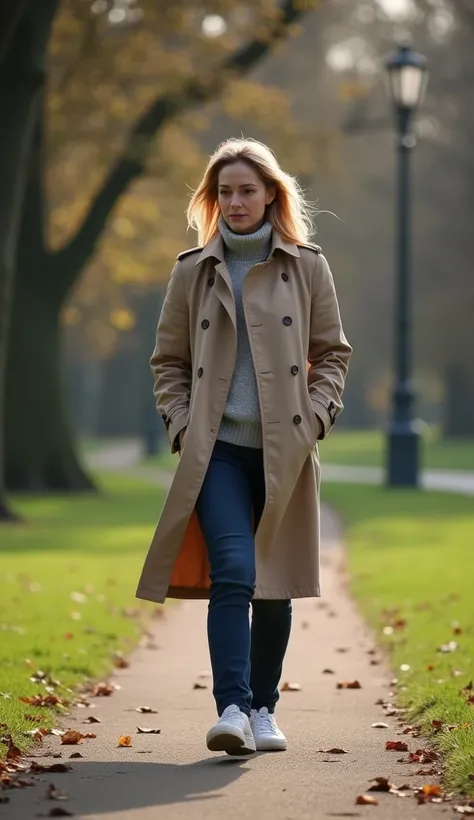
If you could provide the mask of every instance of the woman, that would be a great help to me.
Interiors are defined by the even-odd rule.
[[[209,598],[208,635],[218,721],[207,734],[208,749],[236,754],[286,749],[287,743],[274,718],[281,672],[291,628],[291,598],[319,596],[319,458],[317,441],[326,436],[342,409],[341,399],[351,351],[343,333],[331,271],[319,247],[307,243],[311,223],[308,208],[295,180],[283,171],[269,148],[253,140],[232,139],[218,147],[188,207],[188,224],[198,230],[201,247],[180,253],[170,280],[158,324],[156,346],[151,361],[157,405],[169,434],[172,451],[182,455],[140,578],[137,597],[162,603],[166,597]]]

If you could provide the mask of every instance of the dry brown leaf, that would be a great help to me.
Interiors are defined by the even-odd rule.
[[[398,787],[394,786],[386,777],[376,777],[378,778],[373,778],[370,782],[374,784],[369,788],[369,791],[385,792],[389,792],[393,789],[398,791]]]
[[[353,680],[355,681],[350,681],[338,682],[336,686],[337,689],[362,689],[361,685],[358,680]]]
[[[382,722],[376,722],[371,725],[372,728],[381,729],[388,729],[389,727],[390,726],[386,723]]]
[[[48,765],[40,764],[35,761],[31,762],[30,773],[64,773],[72,771],[72,767],[69,766],[63,763],[59,763]]]
[[[83,722],[83,723],[88,724],[94,724],[101,723],[101,721],[100,719],[95,717],[96,716],[88,716]]]
[[[67,730],[61,737],[61,743],[64,745],[76,745],[82,741],[85,736],[80,732],[76,730]]]
[[[388,740],[386,743],[386,750],[393,751],[408,751],[408,744],[402,741],[398,741]]]
[[[117,651],[113,657],[113,664],[115,668],[120,669],[124,669],[129,668],[130,662],[124,658],[123,653]]]
[[[282,693],[283,692],[287,692],[300,691],[301,687],[299,683],[285,681],[287,682],[284,682],[281,688]]]
[[[131,736],[126,735],[128,736],[120,736],[118,739],[118,747],[130,747],[133,745]]]
[[[137,732],[140,734],[159,734],[161,733],[161,729],[157,728],[149,728],[137,726]]]
[[[100,696],[104,697],[112,695],[115,692],[116,688],[115,686],[109,683],[105,682],[100,682],[94,687],[91,693],[90,692],[91,697],[100,697]]]
[[[77,752],[70,754],[70,759],[84,758],[83,757],[83,755],[81,753]]]
[[[319,753],[330,754],[347,754],[349,753],[345,750],[341,748],[338,747],[334,747],[329,749],[323,750],[319,750],[318,749]]]
[[[420,749],[409,754],[409,762],[423,763],[427,763],[436,762],[439,758],[439,754],[429,749]]]
[[[141,706],[136,708],[136,711],[140,713],[147,714],[157,714],[158,710],[151,708],[153,707],[145,706]]]
[[[57,696],[49,694],[47,695],[41,695],[40,694],[33,696],[25,696],[18,698],[21,702],[38,707],[45,707],[64,706],[68,706],[68,702],[62,699]]]
[[[370,795],[359,795],[356,799],[355,803],[357,804],[355,805],[373,805],[375,806],[379,804],[379,802],[377,799]]]

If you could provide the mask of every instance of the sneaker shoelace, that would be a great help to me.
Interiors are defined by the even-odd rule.
[[[269,713],[257,713],[254,719],[257,724],[259,731],[272,733],[272,732],[276,731],[276,725],[275,720],[273,714]]]
[[[241,713],[236,711],[231,712],[221,716],[221,720],[222,720],[239,728],[241,727]]]

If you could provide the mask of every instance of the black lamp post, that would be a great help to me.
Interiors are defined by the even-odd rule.
[[[411,225],[410,156],[416,142],[411,126],[414,114],[423,99],[428,75],[425,58],[414,52],[407,46],[399,46],[398,50],[386,63],[390,95],[394,110],[397,128],[398,175],[397,190],[396,314],[395,333],[395,364],[396,380],[392,401],[392,413],[388,438],[388,469],[387,482],[389,486],[417,486],[419,474],[419,435],[413,416],[414,392],[411,381],[412,358],[411,343],[411,255],[410,229]]]

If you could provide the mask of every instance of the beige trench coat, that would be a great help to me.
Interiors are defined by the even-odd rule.
[[[328,434],[343,406],[341,396],[352,350],[343,333],[333,279],[327,262],[318,246],[288,244],[274,231],[269,261],[254,266],[246,276],[243,292],[244,309],[257,380],[262,420],[266,494],[266,504],[255,536],[256,578],[255,598],[270,599],[319,596],[319,498],[320,470],[317,440]],[[232,285],[224,259],[224,246],[219,234],[206,247],[181,253],[171,275],[158,324],[156,346],[150,363],[154,372],[156,404],[168,430],[172,452],[178,451],[177,435],[185,426],[187,430],[177,469],[142,571],[136,597],[162,603],[166,597],[209,598],[209,569],[204,541],[194,509],[209,463],[225,406],[234,368],[236,352],[236,317]]]

